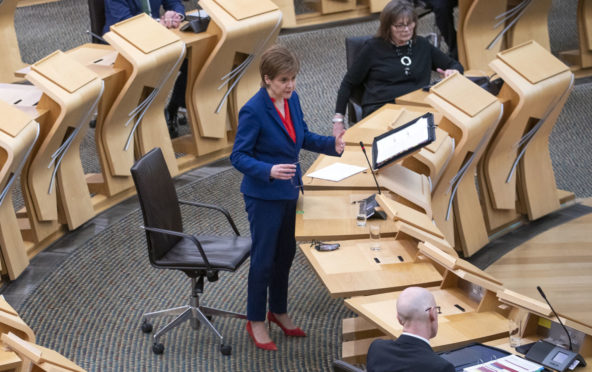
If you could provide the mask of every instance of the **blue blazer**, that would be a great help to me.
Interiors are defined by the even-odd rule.
[[[105,12],[105,25],[103,29],[103,34],[109,31],[110,26],[114,24],[137,15],[142,12],[141,0],[104,0]],[[185,10],[181,0],[149,0],[150,1],[152,16],[154,18],[160,18],[160,7],[162,6],[165,11],[172,10],[185,15]]]
[[[296,135],[296,142],[292,141],[278,113],[265,88],[261,88],[241,109],[239,113],[239,123],[230,160],[235,168],[244,174],[240,190],[243,194],[255,198],[267,200],[290,200],[297,199],[299,190],[290,180],[270,180],[270,172],[273,165],[280,164],[294,163],[299,160],[298,156],[301,148],[334,156],[340,156],[335,150],[335,137],[329,136],[322,136],[309,131],[304,119],[297,93],[293,92],[291,97],[288,101],[292,121]],[[296,177],[297,185],[302,185],[300,166],[298,163]]]

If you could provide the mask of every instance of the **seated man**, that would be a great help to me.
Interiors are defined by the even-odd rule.
[[[424,288],[416,287],[409,287],[400,294],[397,303],[397,319],[403,327],[403,332],[400,337],[395,340],[376,340],[370,346],[367,357],[367,372],[421,372],[425,371],[436,372],[455,372],[454,366],[436,354],[432,349],[428,340],[436,336],[438,329],[438,319],[439,309],[432,294]]]
[[[178,28],[185,17],[185,9],[180,0],[105,0],[105,17],[106,19],[103,33],[108,32],[111,25],[142,13],[143,12],[158,20],[163,25],[168,28]],[[187,61],[186,58],[180,68],[180,74],[175,83],[169,104],[165,110],[165,115],[170,135],[173,138],[178,136],[178,125],[177,112],[180,107],[185,107],[185,93],[187,81]],[[160,17],[160,11],[161,5],[165,12]]]

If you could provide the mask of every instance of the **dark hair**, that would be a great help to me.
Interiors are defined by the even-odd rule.
[[[282,73],[294,73],[295,76],[298,73],[300,66],[299,62],[295,55],[290,50],[283,46],[277,44],[270,47],[262,54],[259,68],[260,72],[262,86],[266,86],[265,81],[265,76],[272,80],[278,75]]]
[[[392,0],[385,6],[380,15],[380,24],[376,36],[381,38],[388,42],[391,42],[391,27],[398,19],[406,18],[417,24],[418,19],[413,6],[411,3],[405,0]],[[413,28],[413,39],[416,35],[416,27]]]

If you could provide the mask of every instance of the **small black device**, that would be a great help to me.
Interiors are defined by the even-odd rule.
[[[579,354],[542,340],[540,340],[533,345],[526,354],[525,358],[540,364],[546,367],[562,372],[569,368],[576,359],[578,364],[585,365],[585,362]]]
[[[386,213],[382,211],[378,211],[375,209],[379,206],[377,201],[375,200],[376,194],[374,194],[365,199],[366,203],[366,218],[370,218],[374,216],[384,220],[387,218]],[[381,191],[376,177],[373,170],[366,152],[364,145],[361,140],[359,143],[362,150],[366,159],[377,188],[377,193],[381,195]]]
[[[208,26],[210,21],[210,17],[202,17],[199,15],[187,15],[186,17],[187,23],[180,28],[181,31],[188,32],[200,33],[205,31]]]
[[[567,334],[570,346],[570,350],[565,349],[545,341],[540,340],[531,347],[525,355],[525,358],[540,364],[546,367],[562,372],[568,368],[572,369],[579,365],[586,366],[585,360],[577,353],[573,351],[572,341],[568,331],[555,311],[548,300],[541,287],[537,285],[537,289],[552,311]]]
[[[340,243],[335,243],[331,244],[325,243],[318,241],[313,241],[310,245],[314,245],[315,249],[320,252],[332,251],[336,250],[340,247]]]

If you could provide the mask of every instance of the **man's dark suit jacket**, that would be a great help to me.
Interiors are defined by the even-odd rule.
[[[390,340],[377,340],[372,343],[369,349],[367,357],[367,372],[455,372],[454,366],[436,354],[426,342],[420,339],[406,335],[402,335],[394,341]]]

